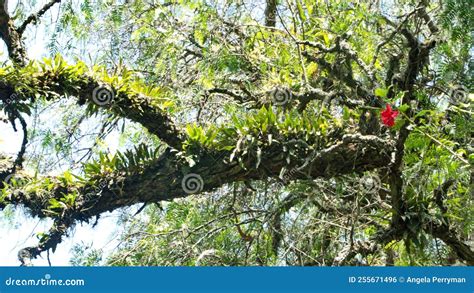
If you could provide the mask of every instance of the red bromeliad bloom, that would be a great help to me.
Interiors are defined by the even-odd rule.
[[[399,112],[397,111],[393,111],[390,105],[391,104],[386,104],[386,108],[385,110],[381,112],[381,117],[383,124],[389,127],[393,127],[395,123],[395,118],[398,116]]]

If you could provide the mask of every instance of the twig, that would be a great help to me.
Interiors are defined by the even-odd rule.
[[[53,6],[57,3],[61,3],[61,0],[52,0],[46,4],[36,13],[30,14],[27,18],[17,30],[18,34],[22,35],[26,28],[29,24],[36,21],[41,17]]]

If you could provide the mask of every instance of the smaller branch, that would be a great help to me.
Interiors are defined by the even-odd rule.
[[[265,12],[265,26],[270,27],[275,27],[276,23],[277,3],[277,1],[275,0],[267,0]]]
[[[337,64],[332,64],[327,61],[323,58],[317,57],[310,54],[308,51],[303,52],[303,56],[309,60],[316,63],[329,73],[330,76],[334,78],[343,82],[349,89],[354,90],[356,95],[362,100],[363,100],[368,104],[372,106],[377,106],[382,107],[383,103],[374,95],[366,88],[362,84],[362,83],[355,79],[350,75],[344,74],[343,69]]]
[[[18,34],[22,35],[28,25],[35,22],[41,17],[53,6],[57,3],[61,3],[61,0],[52,0],[46,4],[36,13],[30,14],[27,18],[17,30]]]
[[[357,241],[353,245],[349,243],[349,244],[342,249],[334,259],[333,266],[338,266],[347,265],[356,255],[360,254],[363,256],[365,256],[376,253],[379,248],[376,243],[372,243],[368,241]]]
[[[344,53],[357,63],[357,64],[367,75],[372,82],[376,79],[375,78],[374,73],[368,65],[366,65],[364,61],[358,57],[357,53],[351,48],[350,47],[348,43],[344,42],[342,42],[341,47]]]
[[[217,94],[226,95],[233,98],[241,103],[248,101],[248,98],[247,98],[236,93],[230,90],[223,88],[214,88],[207,91],[208,94]]]
[[[339,40],[340,38],[341,37],[337,36],[335,42],[335,44],[331,47],[326,47],[323,45],[319,43],[314,42],[307,40],[303,40],[297,41],[297,44],[304,45],[314,48],[316,48],[320,51],[324,53],[332,53],[336,52],[340,50],[340,44]]]
[[[450,179],[445,182],[438,188],[434,191],[434,200],[435,202],[438,206],[443,214],[445,214],[448,210],[448,208],[444,205],[443,201],[446,197],[448,190],[454,183],[454,179]]]
[[[32,266],[31,260],[35,259],[38,256],[43,252],[51,250],[54,252],[56,249],[57,245],[61,243],[64,235],[66,235],[67,231],[74,223],[70,220],[56,220],[52,227],[45,236],[41,239],[39,244],[36,246],[29,247],[22,249],[18,252],[18,258],[21,263],[21,266]]]
[[[300,111],[304,110],[309,102],[313,100],[320,100],[328,103],[334,98],[341,94],[342,97],[342,93],[337,92],[333,91],[329,92],[326,92],[320,89],[314,88],[310,88],[309,90],[303,93],[299,94],[293,94],[296,100],[300,102],[298,109]]]
[[[428,233],[434,237],[440,239],[454,251],[459,258],[467,263],[467,265],[472,266],[474,265],[474,252],[470,247],[470,246],[465,243],[457,237],[455,232],[446,224],[437,224],[432,222],[427,224],[424,229]]]
[[[439,31],[439,29],[430,17],[426,10],[426,9],[424,6],[419,9],[419,13],[420,15],[426,23],[432,35],[433,34],[437,34]]]
[[[324,45],[314,42],[306,40],[295,41],[301,45],[306,45],[310,47],[315,48],[324,53],[332,53],[339,52],[344,54],[357,63],[357,64],[367,75],[371,81],[374,81],[374,73],[370,68],[363,60],[359,58],[356,52],[351,48],[349,44],[341,39],[341,36],[337,36],[335,40],[335,44],[331,47],[325,47]]]
[[[25,66],[27,62],[26,51],[22,42],[21,36],[17,31],[11,19],[6,10],[6,0],[0,0],[0,39],[4,41],[8,51],[8,55],[11,60],[16,64],[21,66]]]
[[[24,159],[24,155],[26,151],[26,146],[28,142],[28,137],[27,124],[24,118],[23,118],[19,113],[17,117],[20,121],[20,123],[22,127],[23,134],[23,138],[21,148],[14,163],[13,170],[12,174],[13,173],[14,173],[17,167],[23,168],[22,167]]]
[[[417,11],[415,10],[408,14],[407,14],[403,21],[402,21],[397,25],[394,23],[389,19],[385,17],[383,17],[386,22],[393,27],[397,26],[396,27],[395,30],[384,40],[377,45],[371,64],[374,66],[379,55],[380,50],[387,44],[392,41],[395,36],[399,33],[400,33],[402,28],[406,23],[411,15]]]

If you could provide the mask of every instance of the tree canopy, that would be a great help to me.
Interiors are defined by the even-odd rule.
[[[473,0],[414,1],[410,0],[375,1],[317,0],[216,1],[196,0],[77,1],[61,0],[19,2],[0,0],[0,37],[5,44],[7,60],[0,67],[0,123],[10,124],[24,139],[15,157],[0,153],[0,210],[23,206],[31,217],[53,219],[51,230],[38,234],[38,245],[19,250],[19,260],[24,266],[46,251],[53,251],[78,223],[99,221],[102,214],[136,205],[141,206],[137,213],[124,212],[119,225],[123,225],[120,246],[103,260],[99,251],[75,247],[73,265],[436,265],[474,264],[473,146],[472,89]],[[48,47],[48,57],[38,60],[29,58],[32,36],[40,31]],[[116,149],[109,146],[111,136],[121,141]]]

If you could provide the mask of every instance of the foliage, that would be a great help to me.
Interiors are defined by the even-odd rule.
[[[263,26],[265,1],[153,1],[65,1],[58,9],[59,18],[51,23],[50,56],[40,61],[29,61],[24,67],[9,62],[0,68],[0,89],[4,83],[14,89],[14,98],[1,100],[0,107],[12,123],[20,114],[35,121],[29,131],[30,143],[25,168],[32,170],[25,181],[12,180],[3,184],[0,205],[37,203],[31,214],[60,221],[95,206],[83,194],[92,190],[94,201],[113,189],[111,185],[131,179],[148,181],[171,174],[204,173],[203,183],[220,181],[228,183],[214,186],[204,194],[174,193],[181,185],[177,176],[168,179],[165,190],[156,190],[157,198],[175,199],[169,202],[139,201],[147,206],[139,215],[124,218],[120,246],[108,256],[84,244],[74,247],[72,265],[445,265],[465,260],[442,237],[433,227],[446,227],[463,244],[473,242],[474,212],[472,193],[474,154],[472,144],[472,75],[472,1],[384,1],[278,1],[277,26]],[[395,145],[391,160],[380,166],[372,162],[354,163],[353,171],[306,179],[296,176],[305,168],[327,168],[353,159],[346,153],[330,153],[350,135],[386,141],[386,150]],[[105,105],[95,102],[90,93],[99,85],[111,90],[112,102]],[[111,210],[126,206],[138,195],[129,193],[111,204]],[[12,19],[18,24],[25,18],[28,7],[19,7]],[[43,125],[47,115],[57,111],[63,119]],[[327,166],[310,166],[313,159],[327,156]],[[170,136],[179,137],[178,147],[169,143]],[[220,178],[223,166],[228,166],[226,178]],[[281,162],[281,170],[271,170],[275,162]],[[356,151],[365,152],[370,147],[368,143]],[[349,143],[347,152],[360,147]],[[90,220],[82,214],[73,220]],[[383,232],[399,231],[389,238]],[[119,140],[117,146],[110,147],[112,140]],[[158,123],[166,128],[153,129]],[[54,176],[43,175],[56,170]]]

